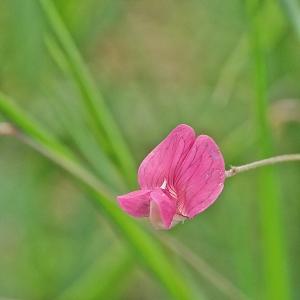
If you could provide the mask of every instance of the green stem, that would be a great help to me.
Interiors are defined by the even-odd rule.
[[[280,299],[291,299],[289,283],[289,278],[287,270],[287,263],[286,250],[284,246],[283,227],[280,203],[280,193],[278,189],[278,182],[277,177],[273,168],[263,168],[258,171],[259,194],[260,198],[258,201],[261,223],[262,245],[262,254],[264,273],[265,299],[269,300]],[[264,49],[263,51],[261,32],[263,24],[256,18],[257,1],[247,0],[247,7],[250,24],[249,41],[252,52],[254,77],[254,84],[256,93],[255,102],[255,115],[257,127],[257,148],[261,150],[261,156],[272,156],[273,150],[271,135],[267,119],[268,98],[267,91],[267,72]]]
[[[282,155],[269,158],[262,160],[257,161],[243,165],[239,166],[233,166],[228,170],[226,172],[226,178],[231,177],[236,175],[242,172],[244,172],[258,168],[265,166],[272,165],[279,163],[285,162],[296,161],[300,161],[300,154],[285,154],[287,155]]]

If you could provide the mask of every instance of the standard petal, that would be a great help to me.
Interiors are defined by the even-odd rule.
[[[187,154],[195,140],[195,132],[190,126],[182,124],[176,127],[155,149],[150,152],[140,165],[138,172],[138,177],[139,183],[142,189],[152,189],[161,187],[165,180],[167,184],[172,184],[175,172],[179,167],[184,158]]]
[[[169,229],[171,226],[174,217],[176,213],[176,201],[167,196],[162,190],[158,189],[151,193],[150,212],[149,218],[153,226],[158,229]]]
[[[131,192],[127,194],[118,196],[117,199],[121,208],[127,213],[135,217],[147,217],[149,216],[150,208],[150,198],[151,190],[139,190],[137,191]]]
[[[177,193],[178,201],[178,211],[183,215],[191,218],[198,214],[207,208],[217,199],[223,188],[225,177],[224,159],[218,147],[211,137],[204,135],[200,135],[196,140],[181,166],[180,170],[176,175],[175,184],[174,186]]]

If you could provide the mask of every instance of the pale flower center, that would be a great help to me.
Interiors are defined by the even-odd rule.
[[[166,179],[165,178],[161,186],[160,185],[160,189],[164,190],[166,193],[174,199],[174,201],[178,202],[178,197],[176,192],[172,186],[168,185],[168,183]],[[150,219],[153,225],[157,228],[163,228],[162,225],[160,217],[154,209],[154,206],[151,207]],[[188,218],[181,214],[180,210],[179,212],[179,207],[177,207],[177,213],[175,214],[170,227],[172,227],[181,222],[183,223],[183,222]]]
[[[164,190],[165,190],[167,186],[167,182],[165,178],[160,188]]]
[[[165,178],[160,188],[163,190],[167,191],[170,196],[176,200],[177,200],[177,194],[175,190],[170,186],[168,184],[166,179]]]

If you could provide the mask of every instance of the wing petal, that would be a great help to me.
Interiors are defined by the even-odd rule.
[[[181,166],[181,168],[176,177],[175,182],[175,187],[178,198],[178,211],[185,216],[191,218],[198,214],[210,206],[217,199],[223,188],[225,177],[224,159],[216,143],[208,136],[204,135],[200,135],[196,140]]]

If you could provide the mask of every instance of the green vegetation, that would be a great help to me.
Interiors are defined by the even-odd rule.
[[[298,258],[300,214],[299,164],[290,163],[240,174],[226,182],[224,192],[213,206],[194,219],[167,232],[156,232],[142,220],[134,220],[122,212],[115,203],[115,195],[135,189],[138,162],[178,123],[188,123],[199,132],[211,135],[220,145],[228,167],[278,154],[300,152],[300,114],[299,5],[294,0],[272,1],[179,1],[167,2],[104,0],[99,1],[5,0],[0,2],[0,121],[8,121],[18,129],[16,136],[1,136],[0,144],[0,299],[56,299],[60,300],[91,299],[299,299],[298,279],[300,275],[300,262]]]

